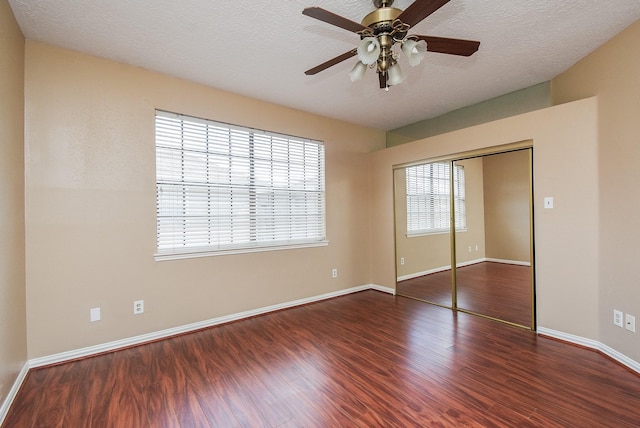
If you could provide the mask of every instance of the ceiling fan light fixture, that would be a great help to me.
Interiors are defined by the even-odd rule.
[[[364,76],[367,69],[367,65],[366,65],[360,61],[358,61],[350,72],[349,75],[352,82],[355,82],[361,80]]]
[[[349,73],[351,80],[356,81],[363,78],[367,68],[375,69],[379,77],[381,89],[388,90],[390,85],[402,84],[406,76],[397,63],[400,49],[411,66],[416,66],[425,58],[427,50],[440,53],[467,57],[477,52],[480,45],[478,41],[412,34],[408,34],[409,30],[438,10],[451,0],[412,0],[411,4],[404,10],[392,7],[394,0],[372,0],[376,9],[364,17],[359,23],[319,7],[307,7],[303,9],[302,14],[359,35],[360,41],[357,47],[306,71],[305,75],[314,75],[347,59],[357,56],[359,61]]]
[[[380,44],[377,38],[373,37],[366,37],[362,39],[362,40],[357,49],[358,59],[365,65],[369,65],[374,64],[377,60],[380,54],[381,49]]]
[[[397,62],[396,62],[390,66],[388,70],[388,84],[392,86],[397,85],[403,82],[406,78],[406,76]]]
[[[412,39],[406,39],[402,44],[401,49],[407,58],[410,65],[415,66],[419,64],[424,58],[426,54],[427,50],[427,45],[426,41],[422,40],[417,41]]]

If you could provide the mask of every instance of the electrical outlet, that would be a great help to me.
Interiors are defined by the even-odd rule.
[[[614,309],[613,314],[613,324],[619,327],[624,327],[623,320],[623,312]]]
[[[635,333],[635,317],[629,314],[626,314],[625,323],[625,327],[626,329]]]
[[[101,312],[100,308],[94,308],[90,309],[90,320],[91,322],[100,321],[101,317]]]
[[[333,268],[332,271],[332,278],[337,278],[338,276],[338,272],[337,268]]]
[[[136,300],[138,301],[134,301],[134,308],[133,313],[136,314],[140,314],[144,313],[144,300]]]
[[[405,264],[405,259],[403,258],[400,259],[400,264],[403,265]]]

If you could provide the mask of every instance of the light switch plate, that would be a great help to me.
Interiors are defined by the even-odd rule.
[[[544,208],[547,209],[552,209],[554,206],[554,198],[552,197],[544,197]]]
[[[94,308],[90,309],[90,321],[92,322],[99,321],[101,318],[101,312],[100,308]]]

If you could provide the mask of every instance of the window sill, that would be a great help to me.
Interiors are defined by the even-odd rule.
[[[187,259],[195,258],[242,254],[270,251],[286,250],[308,248],[321,247],[328,246],[329,241],[327,240],[310,243],[290,244],[244,248],[235,248],[220,250],[210,250],[196,249],[184,250],[179,252],[165,253],[158,253],[154,254],[155,261],[161,261]]]

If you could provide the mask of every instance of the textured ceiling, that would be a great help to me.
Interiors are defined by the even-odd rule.
[[[406,125],[551,79],[568,68],[640,17],[640,0],[452,0],[413,28],[410,33],[468,39],[481,41],[480,50],[469,58],[432,53],[418,66],[411,68],[403,57],[400,63],[407,75],[406,81],[387,92],[379,89],[376,73],[369,71],[363,80],[352,84],[347,75],[357,59],[347,60],[314,76],[305,76],[304,71],[355,47],[358,35],[300,14],[305,7],[318,6],[358,22],[374,8],[370,0],[291,0],[276,2],[269,0],[8,0],[26,37],[59,46],[161,72],[255,98],[330,117],[386,130]],[[396,0],[393,6],[404,10],[412,0]]]

